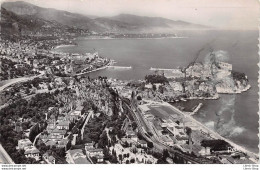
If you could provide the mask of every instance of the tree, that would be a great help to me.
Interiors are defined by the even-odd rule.
[[[123,157],[120,153],[119,155],[119,159],[121,162],[122,164]]]
[[[153,142],[149,142],[148,140],[147,145],[149,148],[153,148]]]
[[[128,148],[129,146],[128,142],[126,140],[123,144],[123,147]]]
[[[48,83],[48,87],[47,85],[49,91],[53,89],[51,87]]]
[[[103,150],[104,158],[104,160],[109,160],[109,157],[112,155],[109,154],[109,150],[106,146]]]
[[[137,153],[137,151],[135,147],[132,152],[135,154]]]
[[[28,158],[25,160],[26,161],[22,163],[27,164],[37,164],[39,162],[37,161],[33,158]]]
[[[192,131],[193,130],[189,127],[186,127],[185,129],[186,131],[186,133],[189,137],[191,135]]]
[[[141,133],[139,131],[137,134],[138,139],[143,140],[144,139]]]
[[[159,92],[163,94],[164,93],[164,89],[162,85],[160,85],[158,91],[159,89]]]
[[[112,154],[114,156],[116,156],[116,152],[113,147]]]
[[[154,84],[155,83],[159,83],[163,84],[168,83],[168,80],[165,76],[161,75],[146,75],[145,78],[146,82],[149,83]]]
[[[137,126],[137,123],[135,122],[133,122],[132,125],[133,130],[136,130]]]
[[[37,124],[32,128],[31,129],[31,130],[29,134],[29,139],[33,142],[36,136],[40,133],[39,124]]]
[[[167,164],[167,161],[162,158],[160,158],[157,160],[157,164]]]
[[[152,86],[153,91],[156,91],[156,85],[154,83]]]
[[[167,160],[165,159],[170,156],[168,151],[169,150],[165,149],[163,151],[163,159]]]
[[[42,142],[39,144],[40,145],[36,147],[39,149],[39,150],[41,154],[42,155],[47,152],[50,148],[51,147],[47,146]],[[40,139],[39,141],[41,141]]]
[[[30,92],[29,88],[25,88],[25,93],[28,95]]]
[[[186,127],[185,129],[187,134],[189,138],[189,142],[191,142],[191,137],[192,129],[190,127]]]
[[[117,158],[116,156],[112,155],[110,158],[109,162],[110,160],[110,162],[115,164],[118,163]]]
[[[91,159],[95,165],[97,162],[97,158],[95,157],[91,157]]]
[[[55,152],[57,155],[58,156],[62,158],[64,158],[66,155],[65,149],[63,148],[59,148],[53,147],[51,150]]]
[[[136,92],[132,91],[131,98],[134,99],[135,97],[135,93]]]
[[[137,96],[137,100],[139,101],[143,99],[142,98],[141,96]]]
[[[105,131],[102,132],[104,133],[102,133],[98,142],[99,147],[102,148],[106,148],[104,147],[108,145],[108,140],[107,135]]]
[[[72,144],[71,145],[71,141],[70,139],[66,146],[66,149],[69,150],[71,148]]]
[[[130,161],[131,163],[135,163],[135,159],[131,159]]]

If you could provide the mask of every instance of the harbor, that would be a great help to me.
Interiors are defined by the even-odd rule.
[[[63,48],[57,51],[84,53],[88,52],[85,47],[88,46],[92,49],[101,49],[104,45],[107,49],[102,49],[101,54],[116,61],[118,66],[132,66],[132,69],[125,70],[115,69],[104,69],[97,72],[93,72],[89,75],[93,77],[100,75],[116,79],[129,80],[136,80],[143,79],[147,74],[151,74],[151,72],[159,69],[170,70],[187,65],[184,61],[189,60],[189,52],[184,50],[176,52],[174,49],[170,49],[169,53],[163,53],[162,59],[158,60],[156,51],[158,50],[162,51],[167,49],[162,46],[157,46],[157,41],[146,40],[151,45],[136,49],[132,46],[129,47],[127,44],[132,44],[137,43],[139,48],[142,42],[130,39],[117,39],[119,40],[107,41],[98,40],[94,41],[87,40],[81,41],[76,41],[79,49],[75,52],[72,47]],[[257,121],[258,117],[255,113],[257,112],[256,105],[257,107],[257,97],[254,95],[257,91],[257,74],[248,70],[249,68],[258,69],[253,65],[249,64],[257,61],[249,57],[250,63],[242,63],[241,60],[232,66],[235,68],[245,66],[245,72],[250,79],[250,84],[252,87],[247,91],[240,95],[236,95],[235,106],[236,104],[235,110],[238,115],[243,115],[245,112],[250,115],[248,120],[246,121],[241,117],[235,117],[236,124],[238,124],[245,128],[243,132],[235,134],[231,137],[228,136],[229,139],[250,150],[256,153],[258,149],[257,145],[258,141],[257,133],[258,129],[254,128],[258,125]],[[203,105],[200,109],[204,114],[197,113],[192,116],[198,117],[197,120],[203,123],[214,121],[216,111],[217,113],[220,107],[225,107],[226,103],[225,101],[229,99],[230,95],[222,94],[217,94],[212,97],[201,97],[197,96],[195,97],[191,96],[186,98],[187,102],[180,101],[175,103],[185,103],[192,106],[189,108],[192,109],[195,104],[203,103]],[[182,48],[181,42],[170,39],[164,39],[160,41],[165,45],[169,43],[174,44],[177,48]],[[199,38],[195,37],[193,41],[186,41],[189,39],[184,39],[185,42],[190,49],[195,50],[193,44]],[[226,32],[215,32],[220,37],[229,37],[234,39],[235,37],[226,34]],[[173,75],[165,73],[172,71],[164,71],[164,76],[171,77],[176,76],[177,73]],[[230,56],[230,63],[234,63],[237,58],[234,56]],[[219,117],[224,119],[226,115],[230,116],[233,113],[227,113],[220,116]],[[231,133],[233,129],[237,127],[235,125],[226,130]],[[220,48],[227,46],[227,42],[219,44]],[[173,59],[177,62],[169,62],[171,59],[173,54],[177,57]],[[244,97],[253,98],[253,102],[250,100],[243,100]],[[151,53],[142,53],[143,48],[147,51],[151,50]],[[253,122],[253,127],[249,127],[247,122]],[[116,47],[123,50],[112,51]],[[239,56],[243,55],[243,51],[239,50]],[[204,37],[208,37],[208,34],[204,33],[202,39]],[[131,51],[128,53],[123,52],[127,49]],[[184,74],[178,73],[177,77],[182,76]],[[243,140],[245,135],[248,139],[248,141]],[[187,110],[187,112],[192,112],[192,110]],[[225,121],[223,125],[227,125]],[[144,58],[141,61],[140,58]]]

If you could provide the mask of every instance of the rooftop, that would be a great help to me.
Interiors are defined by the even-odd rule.
[[[173,140],[172,139],[165,136],[161,136],[161,139],[165,142],[173,142]]]
[[[24,154],[33,154],[40,153],[38,149],[36,147],[32,146],[29,146],[24,148],[25,150]]]
[[[32,144],[32,142],[28,139],[22,139],[18,141],[20,143],[25,144],[23,143]]]
[[[48,146],[52,146],[56,145],[56,142],[52,140],[50,140],[45,143],[47,147]]]
[[[56,159],[52,156],[51,156],[47,159],[50,161],[52,161]]]
[[[137,141],[141,144],[147,144],[147,142],[143,140],[139,140]]]
[[[188,137],[184,137],[177,135],[176,134],[176,139],[179,140],[188,140]]]
[[[80,157],[74,160],[75,164],[90,164],[92,163],[88,161],[87,158]]]
[[[58,123],[58,126],[69,126],[70,122],[68,121],[62,121]]]
[[[58,133],[62,135],[66,134],[66,130],[62,130],[56,128],[56,130],[55,128],[52,132],[51,130],[51,133]]]
[[[103,149],[91,149],[93,148],[87,150],[90,152],[101,152],[102,151],[103,153]]]

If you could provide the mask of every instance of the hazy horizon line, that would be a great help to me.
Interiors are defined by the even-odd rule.
[[[159,16],[154,13],[154,15],[148,14],[150,15],[134,13],[124,11],[119,13],[113,14],[103,14],[102,16],[102,13],[98,14],[92,14],[84,13],[81,11],[74,11],[69,9],[71,8],[65,9],[60,9],[54,6],[48,7],[33,3],[33,1],[36,2],[40,2],[37,0],[2,0],[4,1],[0,1],[1,8],[3,3],[8,3],[21,2],[36,6],[40,8],[56,10],[67,12],[80,15],[87,17],[91,19],[104,18],[108,18],[117,16],[122,15],[130,15],[142,17],[157,18],[161,18],[170,20],[175,21],[180,21],[189,23],[203,26],[208,27],[209,30],[215,29],[217,30],[221,29],[222,30],[259,30],[259,21],[257,17],[257,26],[250,26],[241,28],[241,26],[223,26],[213,25],[202,23],[197,22],[192,20],[192,21],[187,20],[183,19],[175,19],[168,17],[163,16]],[[68,0],[63,0],[66,1],[70,1]],[[77,0],[75,0],[76,3]],[[80,0],[83,1],[85,0]]]

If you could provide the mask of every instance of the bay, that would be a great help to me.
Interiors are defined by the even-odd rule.
[[[196,31],[192,32],[185,32],[179,33],[188,38],[141,39],[89,39],[81,37],[76,40],[77,46],[60,47],[56,51],[75,53],[82,53],[98,51],[101,56],[113,59],[117,62],[115,65],[124,66],[132,66],[132,70],[108,69],[102,70],[88,74],[90,77],[105,76],[124,80],[137,79],[144,79],[144,76],[151,73],[150,67],[170,68],[185,67],[198,56],[198,61],[203,62],[205,56],[212,50],[222,50],[228,52],[229,61],[233,66],[233,70],[245,73],[249,78],[251,89],[241,94],[231,95],[221,95],[221,98],[217,100],[205,100],[201,101],[195,100],[186,102],[187,105],[202,102],[203,106],[200,110],[194,117],[202,123],[218,132],[223,136],[228,138],[251,151],[258,153],[258,145],[259,141],[258,134],[259,121],[258,110],[258,86],[257,82],[258,76],[258,31]]]

